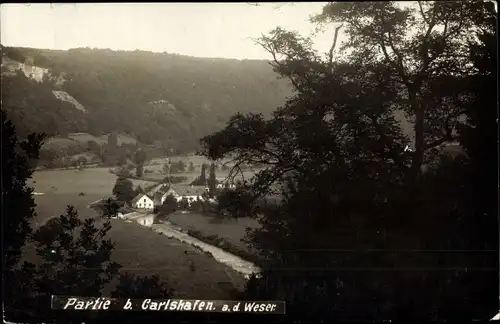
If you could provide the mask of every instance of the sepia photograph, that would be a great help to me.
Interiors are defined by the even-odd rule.
[[[12,323],[207,322],[332,322],[500,320],[498,113],[497,39],[497,2],[478,0],[446,1],[99,3],[2,3],[0,8],[1,80],[2,275],[4,320]]]

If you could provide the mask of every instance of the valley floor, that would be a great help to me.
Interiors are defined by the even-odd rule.
[[[218,262],[211,256],[190,245],[154,232],[150,229],[134,223],[127,223],[122,220],[112,220],[112,228],[108,235],[115,243],[115,249],[112,256],[113,260],[123,265],[122,271],[148,276],[157,274],[176,291],[176,296],[184,298],[198,298],[227,299],[231,298],[229,291],[234,288],[239,290],[243,289],[245,280],[243,275]],[[82,171],[71,170],[44,172],[35,172],[31,183],[35,191],[44,194],[35,196],[36,208],[37,215],[33,223],[35,229],[42,225],[49,219],[63,214],[67,205],[73,205],[78,211],[81,218],[96,217],[97,213],[88,204],[110,195],[117,178],[106,169],[96,168]],[[36,261],[37,257],[33,246],[26,246],[24,253],[24,260]]]

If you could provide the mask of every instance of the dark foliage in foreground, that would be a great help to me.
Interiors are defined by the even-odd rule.
[[[275,70],[294,85],[295,93],[268,121],[258,114],[238,114],[231,119],[225,129],[203,139],[204,155],[216,160],[231,156],[237,164],[257,164],[264,167],[253,180],[237,190],[247,201],[228,199],[223,207],[231,214],[260,213],[262,228],[251,231],[246,240],[271,261],[260,280],[255,278],[248,283],[246,299],[286,299],[289,319],[367,320],[398,319],[426,320],[489,319],[498,312],[498,241],[497,194],[496,104],[496,17],[493,7],[481,2],[420,2],[404,9],[390,2],[329,3],[314,20],[317,24],[342,23],[348,38],[342,46],[352,52],[342,60],[335,57],[335,39],[330,54],[323,58],[311,49],[311,42],[296,33],[279,28],[257,40],[273,57]],[[269,194],[282,197],[280,205],[256,211],[250,202]],[[398,111],[405,111],[414,126],[414,138],[407,138],[394,117]],[[418,27],[421,32],[410,37],[407,30]],[[450,146],[455,139],[460,146]]]
[[[110,259],[115,245],[106,235],[112,227],[108,218],[116,214],[118,205],[109,199],[103,209],[103,218],[82,220],[75,209],[69,205],[65,214],[49,220],[33,233],[29,221],[35,216],[32,189],[27,186],[26,182],[33,172],[35,164],[30,162],[37,157],[43,136],[31,135],[26,142],[18,142],[14,127],[2,109],[2,164],[3,224],[8,226],[2,234],[4,252],[3,265],[4,301],[5,318],[12,321],[21,322],[31,321],[42,322],[59,322],[64,323],[101,320],[102,315],[77,312],[59,312],[50,310],[50,298],[51,294],[85,296],[100,296],[103,287],[115,280],[119,283],[112,296],[170,298],[174,292],[154,275],[147,277],[139,277],[126,273],[119,274],[120,265]],[[21,250],[23,248],[35,248],[38,259],[35,264],[26,261],[20,262]],[[106,314],[105,319],[115,318],[118,314]]]

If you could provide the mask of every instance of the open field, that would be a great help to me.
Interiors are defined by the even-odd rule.
[[[229,299],[228,287],[233,286],[241,290],[245,281],[242,275],[216,261],[210,256],[188,245],[155,233],[151,229],[132,223],[126,223],[121,220],[113,220],[109,236],[115,243],[115,250],[112,258],[124,266],[122,270],[141,275],[149,275],[158,274],[163,280],[167,280],[180,298],[210,298]],[[35,196],[37,216],[34,222],[35,228],[42,224],[51,217],[61,215],[68,204],[74,205],[82,218],[94,217],[98,214],[87,206],[92,202],[101,198],[111,196],[111,191],[116,179],[115,175],[109,173],[107,168],[96,168],[82,171],[73,170],[36,172],[31,182],[36,192],[44,193]],[[35,261],[36,257],[33,246],[27,246],[24,252],[24,259]],[[79,192],[84,192],[85,196],[79,196]]]
[[[89,168],[81,171],[77,169],[61,170],[43,170],[35,172],[30,182],[30,184],[34,187],[35,191],[44,193],[44,195],[56,193],[76,193],[83,192],[90,195],[98,195],[108,197],[112,195],[112,190],[117,178],[114,174],[110,173],[107,167]],[[146,185],[153,184],[153,182],[141,180],[131,179],[134,186],[140,185],[144,187]]]
[[[112,220],[112,229],[109,236],[116,242],[116,248],[113,254],[113,259],[124,266],[123,270],[139,275],[148,276],[157,274],[176,290],[178,298],[229,298],[228,294],[219,286],[222,284],[235,286],[239,290],[243,289],[245,281],[242,275],[226,266],[219,263],[210,256],[191,246],[155,233],[151,229],[135,223],[127,223],[122,220]]]
[[[168,216],[167,220],[173,224],[178,226],[185,230],[192,230],[201,232],[204,236],[211,236],[215,235],[226,240],[231,244],[250,253],[255,253],[245,243],[241,241],[245,236],[247,228],[258,228],[260,225],[257,220],[249,218],[231,219],[218,219],[214,217],[193,213],[184,214],[177,212]]]
[[[37,217],[34,221],[35,226],[42,224],[48,219],[52,217],[61,215],[65,210],[68,204],[74,205],[83,217],[90,217],[95,215],[95,211],[87,207],[90,203],[105,197],[112,197],[112,189],[116,180],[116,176],[109,173],[107,169],[103,168],[91,168],[83,171],[75,170],[42,171],[35,172],[30,182],[36,193],[43,193],[43,195],[35,195]],[[79,193],[85,193],[81,197]]]
[[[176,177],[181,176],[187,177],[188,180],[184,183],[189,183],[193,181],[196,177],[200,176],[202,163],[209,163],[209,161],[200,157],[196,156],[187,156],[183,157],[177,157],[171,158],[171,162],[173,163],[181,160],[185,162],[188,167],[190,161],[194,164],[195,170],[191,172],[187,171],[187,172],[172,173],[171,175]],[[144,174],[146,175],[144,176],[160,180],[166,177],[166,175],[162,173],[163,167],[167,160],[156,159],[153,163],[144,167],[145,170],[149,170],[154,172]],[[222,171],[219,168],[216,172],[216,178],[226,178],[229,174],[229,170]],[[247,180],[254,176],[256,172],[255,170],[244,170],[243,175],[244,179]],[[241,175],[237,175],[234,180],[242,180]],[[207,171],[207,178],[208,176],[208,169]]]
[[[89,141],[94,141],[100,145],[106,144],[108,139],[109,134],[104,135],[100,136],[95,136],[88,133],[71,133],[64,137],[59,136],[57,137],[51,137],[45,140],[44,148],[49,148],[60,149],[58,148],[85,144],[83,145],[87,145]],[[118,145],[127,144],[136,144],[137,140],[133,137],[127,134],[117,134],[117,139]]]

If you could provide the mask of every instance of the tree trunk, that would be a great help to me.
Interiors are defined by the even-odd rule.
[[[411,108],[415,115],[415,123],[414,127],[415,135],[414,141],[415,145],[415,150],[413,154],[411,169],[411,175],[412,181],[416,181],[421,173],[421,168],[423,160],[424,148],[424,107],[419,103],[418,96],[416,89],[409,88],[408,90]]]

